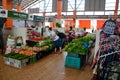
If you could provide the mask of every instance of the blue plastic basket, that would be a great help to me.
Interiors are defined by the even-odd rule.
[[[83,43],[84,47],[88,48],[89,44],[86,42]]]
[[[29,63],[31,64],[37,61],[36,55],[34,55],[29,58]]]
[[[74,57],[66,56],[65,65],[65,66],[73,68],[80,69],[82,65],[81,64],[81,58]]]

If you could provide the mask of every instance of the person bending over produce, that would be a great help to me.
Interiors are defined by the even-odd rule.
[[[63,48],[65,44],[66,40],[66,35],[62,32],[56,31],[56,33],[59,37],[61,41],[61,47]]]
[[[50,28],[48,29],[49,33],[50,39],[53,40],[54,48],[55,53],[57,50],[58,47],[61,53],[61,48],[59,36],[55,35],[57,34],[51,29],[53,28]]]

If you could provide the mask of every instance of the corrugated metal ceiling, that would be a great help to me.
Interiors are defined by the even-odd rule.
[[[12,1],[13,3],[13,8],[16,8],[19,3],[22,7],[22,9],[23,9],[37,1],[39,0],[14,0]]]

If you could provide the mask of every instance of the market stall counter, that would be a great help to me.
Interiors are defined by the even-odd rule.
[[[90,41],[95,38],[93,37],[95,36],[86,36],[81,38],[75,39],[64,48],[64,51],[67,51],[67,54],[65,62],[65,66],[66,66],[79,69],[85,64],[88,62],[88,58],[90,58],[88,56],[89,42]]]
[[[49,39],[46,39],[42,40],[32,41],[32,46],[30,41],[27,42],[28,45],[22,46],[24,45],[20,45],[18,46],[20,47],[15,47],[19,45],[18,44],[16,45],[15,43],[15,45],[9,52],[7,51],[8,53],[5,54],[4,57],[5,64],[16,67],[17,68],[21,68],[27,65],[27,64],[31,64],[42,58],[51,53],[52,53],[53,49],[53,42]]]

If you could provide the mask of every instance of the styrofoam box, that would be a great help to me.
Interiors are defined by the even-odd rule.
[[[22,63],[25,63],[29,61],[29,58],[25,58],[27,59],[22,60]]]
[[[9,62],[10,62],[14,63],[15,61],[15,59],[11,58],[9,58]]]
[[[14,67],[18,68],[22,68],[22,67],[26,66],[26,63],[18,64],[20,63],[14,63]]]
[[[4,58],[4,63],[8,65],[10,65],[9,58],[5,57]]]
[[[27,63],[29,59],[28,58],[23,60],[18,60],[10,58],[4,57],[5,64],[18,68],[22,68],[22,67],[26,66]]]

